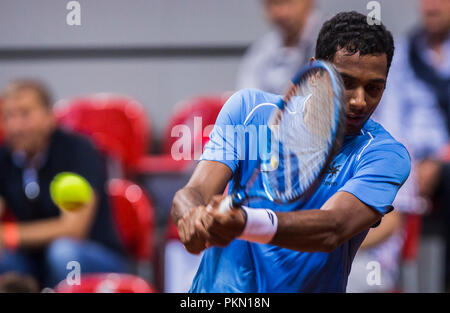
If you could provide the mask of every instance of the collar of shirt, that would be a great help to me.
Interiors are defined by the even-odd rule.
[[[437,53],[429,47],[426,37],[425,33],[423,33],[419,40],[421,47],[425,48],[419,51],[420,55],[424,61],[435,68],[439,74],[440,74],[444,77],[450,77],[450,33],[448,34],[446,39],[441,45],[442,63],[437,66],[433,60],[438,59]]]
[[[43,151],[38,153],[30,159],[28,158],[27,157],[26,153],[22,151],[14,151],[12,154],[12,159],[14,164],[18,167],[22,169],[25,168],[31,168],[40,169],[43,165],[44,164],[46,159],[47,151]]]

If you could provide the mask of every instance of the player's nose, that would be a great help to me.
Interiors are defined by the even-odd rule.
[[[349,100],[350,110],[353,111],[363,111],[365,108],[367,104],[365,98],[365,92],[363,88],[359,87],[353,92]]]

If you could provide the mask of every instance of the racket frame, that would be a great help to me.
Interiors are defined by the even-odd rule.
[[[345,99],[343,95],[338,94],[333,98],[335,112],[334,117],[334,127],[332,130],[333,143],[324,163],[321,170],[312,184],[303,192],[297,197],[284,201],[273,196],[275,194],[270,185],[268,176],[262,168],[269,168],[267,163],[270,163],[270,158],[266,157],[260,160],[259,164],[255,169],[253,174],[245,183],[241,184],[236,180],[234,184],[232,193],[223,200],[219,209],[223,212],[231,208],[237,208],[246,202],[251,199],[260,198],[267,199],[278,204],[287,204],[310,197],[316,189],[326,173],[330,164],[340,149],[345,132],[345,108],[343,108]],[[327,71],[331,79],[331,83],[334,91],[338,91],[343,93],[344,87],[341,77],[335,68],[328,65],[330,63],[318,60],[314,60],[303,67],[297,72],[292,81],[294,85],[298,84],[306,72],[315,68]],[[245,191],[245,186],[253,179],[257,176],[257,173],[261,173],[264,190],[254,190],[249,193]],[[284,97],[275,105],[281,110],[284,110],[288,102]],[[270,141],[267,148],[270,152]]]

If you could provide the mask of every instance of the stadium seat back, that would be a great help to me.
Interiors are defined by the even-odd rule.
[[[123,96],[108,94],[95,94],[91,96],[82,97],[66,100],[62,100],[56,104],[56,115],[59,122],[65,127],[73,131],[78,132],[91,137],[93,141],[105,154],[114,159],[118,160],[125,170],[130,169],[147,151],[148,144],[150,143],[151,136],[146,113],[142,105],[133,99]]]
[[[407,261],[416,259],[418,251],[419,244],[421,232],[422,219],[421,215],[413,214],[407,214],[405,219],[405,223],[404,227],[405,231],[405,238],[402,250],[402,257],[403,261]]]
[[[143,279],[137,276],[128,274],[106,273],[102,273],[98,274],[85,274],[80,276],[80,284],[75,284],[71,285],[67,284],[65,280],[61,282],[54,288],[57,293],[152,293],[156,292],[155,288],[148,283]]]
[[[187,138],[190,142],[191,148],[191,152],[194,153],[194,142],[199,142],[200,140],[203,147],[209,139],[209,134],[225,101],[228,99],[229,93],[224,94],[209,96],[201,96],[179,102],[176,106],[174,113],[171,118],[166,129],[163,146],[163,152],[169,154],[174,143],[181,138],[172,136],[172,131],[176,125],[184,125],[189,128],[191,136]],[[204,130],[208,125],[212,125],[208,129]]]
[[[108,183],[108,188],[115,220],[118,227],[119,233],[128,252],[138,260],[150,260],[153,258],[154,242],[154,209],[152,203],[146,195],[141,187],[131,182],[121,179],[113,179]]]

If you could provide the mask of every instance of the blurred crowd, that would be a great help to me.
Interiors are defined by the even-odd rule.
[[[94,290],[118,290],[137,278],[143,291],[186,292],[202,256],[188,254],[178,239],[176,229],[169,221],[168,214],[173,193],[186,182],[192,162],[174,161],[170,155],[171,140],[159,155],[149,155],[145,143],[149,136],[145,125],[138,128],[144,115],[136,102],[125,98],[107,96],[66,102],[63,109],[56,110],[48,88],[37,80],[19,79],[1,87],[0,102],[0,219],[0,291],[40,291],[46,288],[68,291],[74,288],[68,281],[76,268],[67,265],[76,260],[81,266],[82,279],[90,280]],[[348,283],[347,292],[450,292],[450,0],[419,0],[420,20],[404,37],[395,39],[395,53],[383,99],[372,117],[408,148],[413,164],[411,175],[398,194],[394,204],[395,210],[385,216],[379,226],[371,229],[355,258]],[[284,93],[289,85],[289,78],[314,55],[316,37],[324,18],[314,0],[261,0],[267,19],[272,25],[272,31],[250,46],[243,58],[237,79],[236,88],[256,88],[279,94]],[[67,171],[78,173],[87,179],[95,191],[94,200],[75,212],[62,211],[52,202],[49,191],[50,182],[56,174]],[[194,117],[200,115],[213,123],[226,97],[221,95],[214,99],[196,99],[187,107],[179,108],[172,120],[192,127]],[[373,262],[380,265],[381,280],[374,285],[367,280]],[[197,140],[203,145],[208,138],[202,131],[189,138],[189,149]],[[137,114],[118,131],[116,125],[122,117],[129,119],[132,110]],[[88,122],[88,115],[95,111],[95,119],[104,118],[104,123]],[[95,276],[94,273],[116,273],[116,276]],[[103,111],[109,103],[111,112]],[[77,108],[68,111],[69,105]]]

